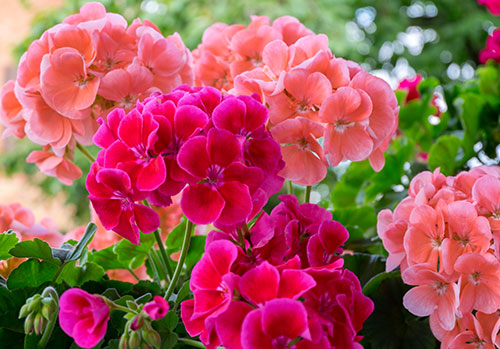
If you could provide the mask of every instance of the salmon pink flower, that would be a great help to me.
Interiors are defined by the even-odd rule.
[[[95,99],[99,85],[99,78],[88,74],[83,57],[77,50],[67,47],[55,50],[52,54],[44,56],[41,63],[41,75],[40,75],[42,95],[47,104],[63,115],[72,118],[82,118],[86,117],[85,110],[91,106]]]
[[[15,81],[9,80],[2,88],[0,92],[0,121],[6,128],[3,133],[3,137],[6,137],[11,134],[17,138],[24,138],[25,134],[24,129],[26,122],[23,116],[24,114],[22,106],[15,95],[14,91]]]
[[[487,175],[478,179],[473,186],[472,191],[472,196],[482,214],[487,215],[493,231],[496,232],[500,232],[500,178],[491,175]]]
[[[73,181],[79,178],[82,174],[82,170],[69,159],[65,157],[60,157],[53,153],[48,151],[32,151],[26,159],[26,163],[35,163],[40,171],[52,177],[58,178],[62,184],[72,185]]]
[[[109,230],[112,230],[135,244],[139,244],[140,236],[140,231],[146,233],[150,233],[157,229],[160,224],[158,214],[148,207],[135,202],[145,199],[145,193],[137,192],[132,188],[131,180],[128,174],[123,170],[111,168],[102,168],[96,163],[94,163],[87,178],[86,185],[89,192],[89,198],[104,227]]]
[[[97,345],[106,334],[107,326],[110,317],[109,312],[109,307],[102,298],[90,294],[80,289],[74,288],[63,293],[60,299],[59,305],[60,309],[59,314],[59,322],[63,331],[74,339],[77,345],[84,348],[91,348]]]
[[[470,252],[460,256],[455,264],[455,270],[461,274],[460,281],[460,303],[459,310],[462,312],[469,312],[473,309],[489,314],[495,312],[500,306],[500,263],[493,255]]]
[[[366,92],[348,87],[341,87],[333,94],[326,99],[321,107],[319,117],[321,121],[327,123],[328,125],[325,131],[325,148],[332,166],[336,166],[343,160],[352,160],[357,161],[365,159],[369,156],[373,149],[373,142],[367,130],[370,115],[372,112],[372,102],[369,96]]]
[[[257,190],[263,179],[262,171],[255,167],[249,167],[241,163],[242,157],[242,149],[236,137],[227,130],[210,129],[207,136],[197,136],[190,139],[180,148],[178,155],[178,162],[181,168],[197,179],[196,183],[192,183],[184,190],[181,205],[183,211],[190,220],[197,224],[207,224],[215,221],[227,225],[235,224],[245,220],[252,211],[252,201],[251,194]]]
[[[272,128],[271,132],[275,140],[281,144],[281,150],[285,163],[285,167],[280,173],[283,177],[301,185],[313,185],[319,182],[325,178],[327,170],[327,161],[320,144],[316,139],[322,136],[324,129],[322,125],[302,117],[284,120]]]
[[[455,316],[459,302],[459,290],[458,286],[455,282],[455,280],[435,272],[432,266],[425,264],[419,264],[408,268],[404,272],[402,276],[405,283],[418,286],[409,290],[405,295],[403,299],[403,304],[409,311],[418,316],[427,316],[436,312],[441,327],[446,330],[452,330],[455,326]]]

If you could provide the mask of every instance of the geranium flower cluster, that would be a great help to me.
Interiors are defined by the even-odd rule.
[[[40,39],[33,42],[19,63],[16,81],[6,82],[1,93],[0,120],[6,128],[4,135],[12,135],[20,139],[26,135],[30,140],[43,146],[43,151],[33,152],[27,160],[36,163],[40,170],[50,176],[55,176],[67,185],[82,175],[80,169],[72,163],[75,144],[90,145],[97,126],[96,119],[105,116],[112,108],[119,107],[127,109],[134,107],[136,101],[156,90],[168,92],[181,83],[193,84],[193,77],[190,53],[177,33],[165,38],[152,22],[137,19],[129,26],[121,15],[107,12],[102,4],[95,2],[85,4],[78,14],[67,17],[63,22],[47,30]]]
[[[479,59],[482,64],[485,64],[490,59],[496,62],[500,62],[500,27],[494,30],[492,34],[488,36],[486,43],[486,48],[482,50],[479,55]]]
[[[373,310],[373,302],[362,294],[359,281],[353,273],[343,268],[342,246],[348,237],[348,232],[340,223],[333,221],[331,213],[314,204],[299,204],[295,196],[285,195],[278,197],[282,202],[274,208],[270,215],[262,213],[252,227],[232,228],[211,232],[207,238],[206,253],[193,270],[190,283],[194,298],[181,303],[181,317],[190,336],[200,335],[200,339],[209,349],[221,345],[227,348],[343,348],[356,347],[361,338],[356,334],[361,330],[363,323]]]
[[[407,92],[405,99],[405,104],[415,100],[419,100],[421,97],[420,90],[419,92],[418,87],[424,76],[417,74],[412,78],[408,78],[401,80],[398,86],[397,90],[403,90]],[[434,93],[430,104],[435,107],[436,111],[433,115],[440,118],[441,113],[441,109],[438,103],[439,96]]]
[[[403,282],[415,286],[404,296],[403,305],[416,316],[430,316],[431,330],[442,343],[442,348],[463,348],[472,343],[477,347],[493,347],[500,344],[497,338],[500,326],[500,254],[500,167],[481,166],[453,177],[446,177],[437,169],[433,172],[422,172],[411,181],[407,197],[393,211],[383,209],[378,216],[378,233],[389,255],[386,266],[387,272],[400,266]]]
[[[378,171],[385,165],[383,153],[387,148],[390,140],[397,127],[398,106],[395,96],[389,85],[381,79],[369,74],[355,63],[334,57],[328,46],[328,38],[322,34],[316,35],[295,18],[287,16],[278,18],[271,25],[269,18],[253,16],[249,27],[217,23],[208,28],[203,35],[202,42],[193,53],[196,84],[225,89],[236,95],[258,93],[270,110],[269,125],[274,138],[280,143],[286,165],[280,175],[300,185],[314,185],[325,177],[328,164],[335,166],[344,160],[360,161],[369,158],[373,168]],[[323,145],[317,141],[324,137]]]
[[[182,191],[181,208],[188,219],[196,224],[214,223],[224,226],[230,226],[246,222],[255,216],[265,204],[269,196],[279,191],[284,179],[276,174],[283,168],[279,146],[264,127],[269,113],[256,96],[223,97],[219,91],[210,87],[192,89],[184,85],[165,95],[156,92],[127,113],[118,107],[109,114],[106,121],[99,119],[101,125],[94,137],[94,142],[103,149],[92,166],[86,182],[90,200],[105,228],[115,231],[135,244],[139,244],[139,231],[150,234],[160,226],[159,214],[143,204],[144,199],[155,206],[168,206],[172,202],[171,197]]]

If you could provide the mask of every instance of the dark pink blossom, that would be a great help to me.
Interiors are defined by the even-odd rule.
[[[162,318],[167,314],[169,309],[169,305],[167,301],[162,297],[158,296],[153,297],[153,301],[149,302],[145,305],[144,306],[143,311],[148,314],[150,318],[154,320],[158,320]]]
[[[478,3],[482,5],[485,5],[492,14],[496,16],[500,15],[500,0],[478,0]]]
[[[481,51],[479,55],[479,59],[482,64],[484,64],[490,59],[500,63],[500,30],[498,27],[488,38],[486,44],[486,48]]]
[[[250,349],[274,348],[278,349],[293,348],[297,347],[289,342],[298,337],[309,337],[307,313],[303,304],[299,301],[283,298],[285,299],[275,299],[268,302],[264,307],[254,310],[248,314],[243,322],[242,327],[241,339],[242,347]]]
[[[178,160],[179,166],[195,178],[195,182],[190,184],[184,191],[181,202],[181,206],[187,218],[197,224],[207,224],[215,221],[227,225],[235,224],[245,220],[251,212],[253,207],[251,194],[258,189],[263,179],[262,171],[255,167],[246,166],[242,162],[242,148],[236,137],[228,131],[224,130],[211,129],[206,136],[197,136],[190,139],[179,149]]]
[[[59,322],[63,331],[74,339],[77,345],[83,348],[91,348],[97,345],[106,334],[107,326],[110,317],[109,312],[109,308],[103,299],[97,296],[92,295],[80,289],[74,288],[64,292],[59,301]]]
[[[109,230],[112,230],[135,244],[139,244],[140,236],[140,231],[147,233],[151,233],[159,227],[160,221],[158,214],[149,207],[137,203],[145,198],[145,194],[140,192],[135,191],[132,187],[129,175],[123,170],[111,168],[102,168],[95,162],[91,167],[89,174],[86,181],[86,186],[89,193],[89,198],[104,227]]]

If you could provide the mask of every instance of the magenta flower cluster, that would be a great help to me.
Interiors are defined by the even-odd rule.
[[[359,347],[361,337],[357,335],[366,319],[373,310],[373,302],[363,295],[359,281],[354,274],[343,268],[343,259],[339,256],[343,251],[341,247],[348,237],[348,232],[341,224],[332,220],[331,213],[317,205],[306,203],[300,205],[293,195],[280,196],[281,202],[270,214],[262,213],[250,229],[227,228],[222,231],[213,231],[208,235],[205,255],[193,270],[190,283],[194,298],[183,302],[181,306],[181,317],[190,336],[200,335],[200,339],[209,349],[221,345],[227,348],[342,348]]]
[[[257,96],[224,96],[213,87],[192,88],[182,85],[166,95],[154,93],[128,113],[121,109],[114,109],[105,120],[99,119],[101,125],[94,137],[94,142],[103,149],[92,166],[86,182],[90,200],[105,228],[116,232],[135,244],[139,244],[139,231],[150,234],[160,226],[159,216],[149,207],[141,203],[145,200],[154,205],[164,207],[172,203],[171,197],[183,191],[181,202],[182,209],[187,218],[195,224],[215,223],[221,226],[233,226],[249,220],[259,212],[269,197],[282,187],[283,179],[276,174],[284,167],[279,146],[265,129],[268,112]]]

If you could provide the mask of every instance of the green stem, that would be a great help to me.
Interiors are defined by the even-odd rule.
[[[173,271],[169,261],[169,258],[166,252],[166,250],[163,243],[159,229],[158,229],[154,232],[158,247],[159,245],[160,254],[162,257],[165,267],[166,267],[169,278],[170,280],[173,276]]]
[[[174,290],[181,274],[185,259],[187,255],[189,248],[192,232],[194,225],[191,221],[187,220],[186,228],[180,256],[173,276],[165,295],[165,299],[168,301]]]
[[[47,325],[43,335],[38,344],[38,348],[40,349],[44,349],[50,339],[56,324],[59,311],[59,298],[57,292],[53,291],[51,293],[53,294],[57,304],[56,309]]]
[[[138,281],[140,281],[140,279],[134,271],[130,268],[127,269],[132,276]]]
[[[173,274],[173,271],[169,261],[169,258],[166,252],[161,236],[160,230],[156,229],[154,233],[154,235],[160,251],[160,256],[161,254],[163,262],[162,266],[167,269],[166,270],[169,277],[168,281],[172,278]],[[152,208],[147,200],[143,200],[143,204],[146,206]]]
[[[183,343],[190,346],[200,348],[207,348],[200,342],[195,340],[184,338],[178,338],[178,342],[181,343]]]
[[[53,279],[52,279],[51,283],[54,284],[56,283],[58,278],[61,274],[65,266],[65,263],[62,263]]]
[[[158,252],[156,250],[152,249],[151,249],[148,254],[150,258],[152,263],[157,271],[160,277],[167,282],[170,280],[166,272],[165,273],[165,268],[163,268],[162,264],[156,252]]]
[[[293,195],[293,188],[292,181],[288,181],[288,193],[291,195]]]
[[[312,186],[306,186],[305,197],[305,203],[309,203],[310,202],[310,198]]]
[[[83,147],[80,143],[76,143],[76,146],[88,160],[92,163],[96,161],[96,159]]]

